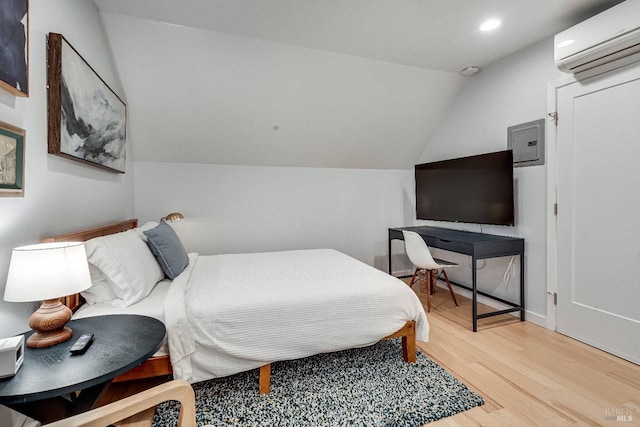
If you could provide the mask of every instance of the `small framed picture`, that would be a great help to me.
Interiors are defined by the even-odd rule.
[[[25,130],[0,121],[0,196],[15,196],[20,197],[24,196],[24,181],[25,147]]]

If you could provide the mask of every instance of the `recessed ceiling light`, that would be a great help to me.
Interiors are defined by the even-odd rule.
[[[492,19],[486,21],[482,23],[479,29],[484,32],[493,30],[497,28],[501,25],[500,21],[496,19]]]

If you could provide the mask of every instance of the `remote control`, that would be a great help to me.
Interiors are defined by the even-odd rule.
[[[83,334],[73,345],[70,349],[71,355],[80,355],[84,353],[89,347],[92,343],[94,339],[94,334],[90,333],[88,334]]]

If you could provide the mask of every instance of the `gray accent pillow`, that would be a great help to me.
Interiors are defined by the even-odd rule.
[[[180,239],[171,226],[163,220],[157,227],[143,232],[147,239],[147,243],[152,253],[156,256],[157,260],[165,274],[168,278],[173,279],[179,275],[187,266],[189,262],[188,256],[184,247]]]

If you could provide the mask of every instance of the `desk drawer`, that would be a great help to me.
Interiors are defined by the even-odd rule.
[[[429,247],[436,248],[468,255],[473,255],[474,247],[473,245],[468,243],[457,241],[453,241],[446,239],[432,236],[420,235]]]
[[[420,229],[420,227],[408,227],[409,230],[417,232],[423,239],[429,247],[436,248],[469,255],[473,255],[474,245],[471,243],[458,240],[451,240],[443,236],[437,236]],[[404,240],[401,228],[389,228],[389,240]],[[434,230],[433,228],[425,227],[427,229]]]

